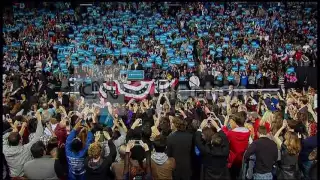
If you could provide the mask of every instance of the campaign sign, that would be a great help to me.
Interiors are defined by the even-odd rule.
[[[142,70],[130,70],[128,71],[127,72],[127,79],[130,80],[144,80],[144,71]]]

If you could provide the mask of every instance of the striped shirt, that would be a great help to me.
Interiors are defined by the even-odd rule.
[[[279,81],[278,84],[280,87],[284,87],[284,81],[285,81],[284,77],[279,77]]]

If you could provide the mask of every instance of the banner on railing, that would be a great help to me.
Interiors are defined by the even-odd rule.
[[[166,81],[162,80],[158,81],[153,80],[149,81],[139,81],[124,83],[122,83],[116,80],[112,82],[106,82],[101,85],[99,89],[99,93],[103,98],[107,98],[107,91],[115,91],[116,94],[123,94],[127,100],[132,98],[137,99],[143,99],[147,97],[149,95],[153,95],[153,94],[158,92],[159,91],[165,91],[169,89],[170,88],[174,88],[178,83],[178,79],[174,79],[170,81],[166,80]]]

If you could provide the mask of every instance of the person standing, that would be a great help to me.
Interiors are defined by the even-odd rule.
[[[39,141],[32,145],[31,150],[32,155],[34,159],[24,164],[24,168],[23,168],[25,176],[29,179],[57,179],[57,176],[54,168],[55,160],[49,156],[46,156],[46,148],[43,142]]]
[[[205,180],[224,179],[230,179],[229,171],[227,167],[227,162],[229,154],[229,143],[225,133],[221,130],[216,121],[210,118],[203,121],[195,135],[195,144],[197,148],[198,148],[200,152],[202,165],[201,169],[201,179]]]
[[[176,168],[173,173],[173,179],[176,180],[190,180],[191,178],[192,172],[191,163],[192,147],[194,147],[192,144],[192,138],[193,140],[192,134],[186,132],[186,123],[180,119],[174,116],[171,120],[171,128],[173,132],[168,136],[167,143],[167,153],[168,157],[172,157],[175,159],[176,163]]]
[[[254,172],[253,177],[254,180],[267,179],[272,179],[272,172],[273,166],[277,160],[278,158],[278,151],[276,143],[267,137],[268,132],[266,127],[264,126],[259,126],[258,133],[257,133],[259,138],[250,145],[247,150],[244,156],[244,161],[248,161],[250,158],[250,156],[254,155],[256,159],[255,162]]]
[[[23,134],[21,130],[19,134],[16,128],[11,132],[6,133],[3,137],[3,153],[5,157],[10,171],[10,175],[12,178],[15,177],[21,177],[24,175],[23,168],[24,164],[29,161],[32,160],[32,155],[30,150],[33,144],[34,144],[38,141],[39,141],[43,133],[43,127],[40,113],[36,113],[37,121],[38,119],[36,131],[34,137],[29,143],[22,145],[22,137],[21,137]],[[8,120],[8,121],[12,123],[11,119]],[[26,123],[25,126],[23,123],[23,127],[26,127]]]
[[[165,152],[167,146],[166,145],[166,137],[165,137],[161,135],[157,137],[156,137],[154,141],[153,142],[153,146],[155,150],[155,151],[151,156],[151,168],[153,179],[158,180],[165,179],[169,180],[172,179],[172,174],[175,167],[175,162],[174,158],[169,158]]]
[[[83,131],[84,127],[81,126],[81,119],[79,119],[73,130],[72,130],[67,138],[65,148],[66,148],[66,152],[68,164],[69,168],[68,179],[83,180],[85,179],[85,175],[86,171],[84,165],[85,157],[87,153],[89,146],[93,140],[93,135],[91,131],[89,131],[87,135],[87,139],[85,143],[85,146],[83,146],[83,143],[80,138],[76,137],[79,133],[79,132]]]
[[[230,143],[230,151],[228,161],[228,166],[230,169],[230,174],[232,179],[236,179],[240,174],[240,168],[241,170],[243,156],[249,144],[250,132],[247,128],[244,127],[245,121],[245,119],[240,111],[239,113],[232,114],[226,121],[225,119],[224,125],[222,129],[226,135]],[[229,127],[230,125],[230,131],[229,129],[228,125]]]

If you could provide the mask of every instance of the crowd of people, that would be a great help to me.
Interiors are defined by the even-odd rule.
[[[145,3],[103,3],[87,7],[76,6],[73,10],[69,4],[57,3],[55,8],[22,9],[18,7],[13,8],[13,12],[6,12],[4,19],[4,71],[9,72],[14,72],[18,70],[26,76],[32,72],[42,72],[56,82],[49,82],[56,85],[64,78],[68,79],[76,74],[80,80],[93,77],[97,68],[103,66],[119,65],[123,69],[132,69],[135,60],[140,70],[144,68],[147,79],[162,78],[179,78],[183,82],[195,73],[200,79],[209,74],[214,80],[213,84],[220,86],[231,84],[248,88],[254,88],[277,87],[286,83],[293,84],[297,83],[296,66],[316,66],[317,53],[316,8],[306,8],[296,5],[263,5],[250,7],[245,4],[229,3],[191,3],[183,4],[181,8],[169,8],[167,4],[159,5]]]
[[[317,34],[316,7],[304,8],[299,4],[269,4],[250,6],[244,3],[186,3],[175,9],[169,7],[168,3],[156,4],[145,2],[135,2],[109,3],[82,6],[65,3],[44,4],[35,9],[16,5],[5,10],[3,33],[4,42],[3,73],[3,179],[129,179],[171,179],[175,180],[208,179],[317,179],[317,94],[315,88],[298,86],[295,71],[298,66],[316,67],[317,61]],[[209,98],[189,97],[186,101],[175,93],[159,93],[142,100],[132,99],[124,104],[112,104],[105,99],[89,104],[84,97],[63,94],[60,90],[68,85],[69,78],[83,79],[102,78],[115,72],[115,66],[120,70],[144,70],[147,79],[176,78],[182,81],[196,75],[200,80],[209,75],[214,78],[214,87],[231,86],[226,94],[211,93]],[[233,86],[247,88],[281,88],[277,95],[259,92],[239,94],[233,93]]]

